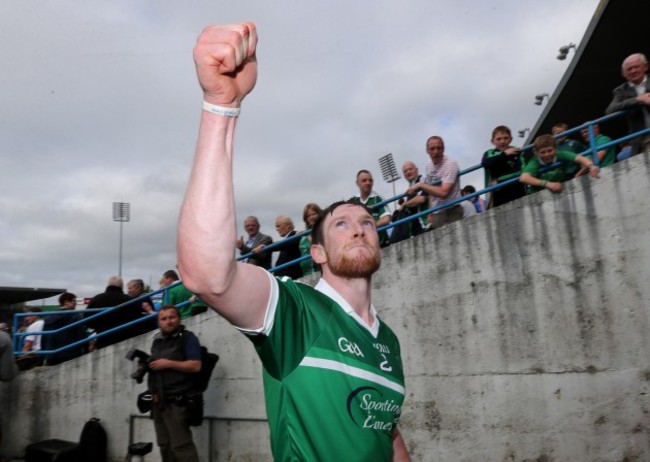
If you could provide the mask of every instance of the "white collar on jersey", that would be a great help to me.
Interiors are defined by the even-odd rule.
[[[373,324],[369,325],[358,315],[347,301],[326,281],[322,277],[314,288],[318,291],[326,295],[337,303],[344,311],[346,313],[358,322],[361,326],[365,328],[376,338],[378,335],[380,321],[377,315],[377,311],[371,302],[370,310],[374,320]]]

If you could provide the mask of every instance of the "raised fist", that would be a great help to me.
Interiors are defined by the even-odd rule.
[[[252,23],[248,22],[240,24],[207,26],[201,33],[194,48],[193,54],[199,82],[203,90],[205,101],[217,105],[231,107],[239,107],[245,96],[254,88],[257,76],[257,64],[255,55],[257,42],[256,26]]]

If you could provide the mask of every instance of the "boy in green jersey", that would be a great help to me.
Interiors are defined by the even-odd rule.
[[[344,201],[330,206],[314,225],[310,255],[322,268],[323,278],[315,288],[291,281],[281,281],[259,267],[234,261],[236,235],[232,165],[232,149],[236,120],[241,102],[255,85],[257,74],[256,52],[257,36],[254,23],[236,25],[207,27],[201,34],[194,49],[195,64],[204,99],[203,111],[193,170],[179,220],[178,247],[179,267],[186,286],[231,323],[251,338],[264,366],[264,383],[273,454],[276,461],[410,461],[405,443],[397,427],[405,394],[400,349],[396,336],[379,318],[371,300],[371,276],[379,267],[381,254],[375,220],[365,206]]]
[[[555,139],[550,135],[542,135],[535,139],[533,146],[534,146],[535,156],[525,166],[520,177],[520,182],[527,185],[529,194],[545,189],[558,193],[563,191],[563,187],[562,183],[574,177],[569,168],[577,163],[581,168],[575,176],[579,176],[587,171],[592,178],[599,178],[599,168],[592,163],[588,158],[568,152],[562,151],[557,151]],[[550,166],[558,162],[561,164],[558,167],[545,171],[541,171],[546,167]]]

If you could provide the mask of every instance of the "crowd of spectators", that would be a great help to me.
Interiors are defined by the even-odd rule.
[[[406,161],[401,169],[408,186],[391,213],[383,198],[373,190],[374,181],[371,171],[364,169],[358,171],[356,177],[358,192],[350,199],[370,207],[377,228],[396,222],[392,229],[380,231],[380,245],[385,246],[493,208],[545,189],[555,193],[563,191],[563,181],[585,174],[598,179],[601,169],[639,153],[650,151],[650,135],[641,136],[623,144],[618,155],[613,145],[597,149],[611,142],[597,123],[579,133],[583,140],[561,135],[569,130],[567,123],[559,122],[552,127],[552,134],[538,135],[532,146],[532,154],[512,145],[512,132],[506,125],[499,125],[492,131],[491,140],[493,146],[483,154],[481,162],[485,175],[485,187],[490,189],[486,199],[477,194],[474,186],[466,185],[461,189],[458,163],[446,153],[443,137],[433,135],[426,140],[425,147],[428,157],[423,176],[414,161]],[[94,350],[155,329],[157,325],[155,304],[146,294],[144,282],[138,278],[128,282],[125,295],[121,277],[111,276],[104,292],[94,295],[86,308],[102,308],[101,312],[76,310],[77,296],[66,292],[59,297],[59,309],[66,312],[43,316],[39,308],[27,308],[29,313],[19,331],[25,333],[20,347],[23,353],[33,355],[40,350],[55,350],[63,346],[86,339],[76,347],[46,357],[45,364],[57,364]],[[278,251],[276,276],[297,279],[317,272],[319,268],[310,257],[311,237],[308,233],[323,211],[318,204],[311,202],[305,205],[303,212],[304,230],[296,230],[291,218],[282,214],[276,218],[276,230],[282,239],[274,245],[271,237],[261,232],[259,220],[254,216],[245,217],[244,227],[247,237],[242,236],[236,243],[243,262],[271,270],[273,253]],[[621,72],[627,82],[613,90],[613,98],[605,113],[625,110],[630,133],[650,127],[650,87],[647,58],[642,54],[633,54],[624,60]],[[207,311],[207,305],[185,288],[175,270],[164,271],[160,281],[160,288],[176,284],[165,292],[163,304],[178,306],[182,319]],[[38,335],[39,332],[56,330],[70,325],[75,327],[50,335]],[[586,152],[592,144],[597,152],[592,160]],[[281,267],[301,257],[306,257],[298,264]],[[129,323],[126,328],[111,330]]]
[[[52,313],[47,313],[40,307],[27,306],[23,311],[28,315],[20,318],[23,322],[16,330],[21,335],[18,341],[18,349],[21,353],[16,356],[18,367],[23,370],[42,365],[55,365],[135,336],[153,331],[158,328],[157,311],[164,305],[176,305],[184,319],[206,311],[208,307],[198,297],[187,290],[174,270],[166,270],[159,281],[162,288],[175,284],[164,292],[161,301],[154,302],[142,279],[132,279],[127,284],[127,294],[123,289],[124,283],[120,276],[110,276],[105,290],[91,298],[84,309],[77,309],[78,299],[74,293],[66,292],[59,296],[57,309]],[[39,350],[54,351],[75,343],[78,345],[58,352],[39,355]],[[8,325],[3,323],[3,331],[11,332]]]
[[[491,135],[492,147],[483,154],[481,161],[485,176],[485,186],[489,191],[484,199],[472,184],[461,188],[458,162],[445,153],[444,139],[436,135],[428,138],[425,146],[428,157],[423,177],[414,161],[408,161],[403,164],[402,171],[408,187],[391,214],[382,197],[373,190],[374,180],[371,172],[365,169],[359,170],[356,176],[357,193],[351,199],[370,207],[378,228],[395,222],[391,230],[380,230],[380,240],[382,247],[391,244],[504,204],[545,189],[555,193],[563,191],[562,183],[572,178],[586,174],[599,179],[600,170],[637,153],[650,150],[650,135],[641,136],[629,143],[622,143],[618,155],[614,146],[605,146],[613,140],[602,133],[600,125],[594,124],[574,135],[561,135],[569,130],[568,124],[560,121],[552,127],[552,134],[539,135],[532,145],[532,153],[514,145],[510,127],[500,125],[494,128]],[[647,78],[648,70],[647,58],[642,54],[633,54],[624,60],[621,71],[626,83],[614,89],[612,101],[606,110],[607,114],[625,109],[631,133],[650,127],[650,83]],[[288,240],[263,251],[272,242],[272,238],[259,232],[259,221],[254,217],[248,217],[243,224],[250,237],[245,245],[242,237],[237,244],[245,261],[269,268],[272,251],[280,251],[277,266],[309,254],[311,243],[309,235],[302,236],[299,241],[291,238],[297,234],[289,218],[282,216],[277,219],[291,224],[283,225],[276,221],[276,229],[281,237]],[[290,267],[281,269],[276,275],[297,278],[314,272],[312,259],[300,261],[300,270],[289,271]],[[321,211],[317,204],[309,203],[304,210],[305,231],[309,230]],[[592,143],[596,151],[594,158],[588,152]],[[259,264],[262,257],[269,259],[266,265]]]

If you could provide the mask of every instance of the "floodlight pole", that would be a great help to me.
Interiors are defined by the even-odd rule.
[[[130,222],[130,203],[120,202],[113,202],[113,221],[120,222],[119,247],[119,255],[118,276],[121,277],[122,275],[122,260],[123,238],[123,222]]]
[[[379,158],[380,167],[384,181],[392,183],[393,188],[393,198],[396,194],[395,187],[395,182],[401,178],[397,170],[391,153],[388,154]],[[393,208],[395,208],[394,203],[393,204]]]

